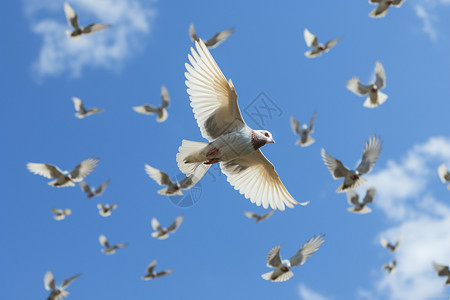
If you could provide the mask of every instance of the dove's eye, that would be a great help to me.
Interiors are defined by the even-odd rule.
[[[269,133],[267,131],[265,134],[266,137],[269,137]]]

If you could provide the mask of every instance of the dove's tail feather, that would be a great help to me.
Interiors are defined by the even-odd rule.
[[[366,99],[363,105],[364,107],[373,108],[374,108],[382,104],[387,101],[388,96],[385,94],[379,91],[378,92],[377,98],[375,103],[372,102],[370,96]]]
[[[372,211],[369,207],[365,206],[360,210],[356,210],[356,207],[352,206],[354,207],[351,207],[347,208],[347,211],[352,212],[358,214],[366,214],[371,212]]]
[[[168,113],[166,109],[164,108],[162,108],[162,109],[158,111],[157,122],[164,122],[168,117]]]
[[[270,280],[274,282],[283,282],[289,280],[294,274],[294,273],[290,271],[286,272],[282,272],[280,275],[279,272],[275,272],[278,270],[274,270],[261,275],[262,278],[266,280]],[[274,274],[274,273],[278,273],[278,274]]]
[[[68,181],[61,183],[58,179],[50,182],[48,182],[48,185],[55,187],[72,187],[76,185],[71,181]]]
[[[181,190],[181,189],[174,191],[167,191],[169,190],[168,188],[164,188],[159,190],[158,189],[158,194],[162,195],[171,196],[182,196],[183,194]]]
[[[304,53],[306,57],[311,58],[317,57],[321,55],[323,53],[319,52],[316,52],[312,50],[310,51],[308,51]]]
[[[265,273],[261,275],[262,278],[266,280],[271,280],[271,277],[274,272],[275,271],[271,271],[266,273]]]
[[[352,184],[349,185],[346,179],[344,182],[340,185],[336,191],[338,193],[342,193],[347,191],[348,190],[353,190],[366,183],[367,180],[362,177],[358,177],[360,178]]]
[[[297,144],[298,144],[302,147],[306,147],[314,143],[315,141],[315,139],[310,136],[308,136],[307,140],[303,143],[301,142],[301,138],[298,142],[297,140]]]
[[[211,165],[204,164],[204,155],[201,154],[201,152],[207,144],[207,143],[198,142],[183,140],[180,148],[179,146],[179,152],[176,157],[177,163],[180,170],[182,172],[188,176],[193,175],[195,181],[199,181],[206,173]]]
[[[158,232],[155,232],[151,233],[151,236],[160,240],[163,240],[168,238],[169,236],[169,234],[160,235],[160,232],[156,231]]]

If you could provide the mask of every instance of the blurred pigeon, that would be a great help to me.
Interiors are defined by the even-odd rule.
[[[317,112],[315,111],[313,115],[310,120],[309,125],[305,124],[301,127],[299,121],[295,119],[292,115],[290,119],[291,123],[291,127],[294,133],[294,134],[298,134],[302,137],[296,142],[296,145],[300,145],[302,147],[306,147],[314,143],[315,141],[316,140],[309,135],[314,132],[314,124]]]
[[[60,209],[52,208],[51,211],[55,214],[54,219],[58,221],[65,219],[65,217],[71,214],[71,209]]]
[[[99,237],[99,241],[101,245],[105,247],[106,248],[101,250],[101,251],[106,254],[114,254],[116,250],[128,246],[128,243],[117,244],[113,246],[110,245],[107,239],[104,235],[100,235]]]
[[[152,237],[156,238],[161,240],[166,239],[169,237],[169,233],[175,233],[181,224],[184,218],[183,214],[182,216],[177,217],[169,227],[165,228],[162,227],[156,218],[152,218],[151,225],[153,229],[155,232],[151,233]]]
[[[433,266],[435,270],[436,271],[438,276],[446,276],[447,278],[446,282],[445,283],[446,287],[448,285],[450,285],[450,271],[448,266],[441,265],[434,262],[433,261]]]
[[[371,210],[367,205],[367,204],[372,203],[374,198],[376,194],[376,189],[373,187],[368,189],[362,203],[359,202],[359,196],[352,190],[348,190],[347,193],[348,204],[353,206],[348,208],[347,210],[354,213],[361,214],[366,214],[371,212]]]
[[[378,18],[383,17],[385,16],[387,12],[389,7],[392,5],[399,8],[404,2],[406,0],[369,0],[370,5],[371,4],[378,4],[378,6],[368,15],[373,18]]]
[[[385,238],[381,237],[380,240],[381,245],[385,248],[390,249],[390,253],[391,253],[395,252],[398,247],[399,246],[401,242],[401,237],[394,245],[388,242]]]
[[[51,291],[51,293],[48,298],[48,300],[60,300],[66,297],[70,294],[69,292],[65,290],[69,285],[72,281],[79,277],[82,274],[78,274],[69,278],[65,280],[64,281],[61,286],[57,287],[56,286],[55,280],[53,275],[51,271],[49,271],[45,274],[44,279],[44,286],[47,291]]]
[[[48,184],[55,187],[62,187],[75,186],[74,182],[80,182],[88,175],[97,167],[98,159],[90,158],[83,161],[73,169],[70,173],[67,171],[62,171],[56,166],[48,164],[38,163],[27,163],[27,169],[34,174],[40,175],[46,178],[53,179],[51,178],[57,179],[48,183]]]
[[[205,42],[206,47],[211,49],[215,48],[227,39],[234,31],[234,27],[231,28],[223,31],[222,31],[216,34],[211,38]],[[194,26],[194,24],[191,24],[189,28],[189,34],[192,42],[197,41],[199,41],[199,39],[196,33]]]
[[[155,266],[156,266],[157,261],[155,258],[155,260],[151,262],[147,268],[147,274],[141,277],[142,280],[150,280],[159,277],[167,275],[175,271],[173,270],[166,270],[156,273],[154,271]]]
[[[321,55],[325,52],[327,52],[341,40],[341,38],[334,39],[327,42],[323,45],[318,43],[318,40],[316,36],[312,34],[309,30],[305,28],[304,33],[304,38],[307,46],[313,48],[312,50],[305,52],[305,56],[309,58],[317,57]]]
[[[80,182],[80,186],[81,190],[87,194],[87,198],[91,198],[96,196],[100,196],[105,190],[109,183],[110,179],[108,179],[103,183],[96,189],[95,188],[90,186],[84,181]]]
[[[294,266],[303,265],[310,256],[317,251],[324,241],[324,235],[320,235],[312,238],[301,247],[296,254],[289,259],[282,260],[279,253],[281,245],[275,247],[268,253],[267,260],[267,267],[277,268],[276,269],[267,273],[261,275],[262,278],[266,280],[270,280],[273,282],[283,282],[288,280],[295,274],[289,269]]]
[[[183,195],[182,190],[186,190],[191,188],[193,186],[198,182],[193,179],[193,176],[188,176],[184,178],[181,182],[173,182],[167,174],[146,164],[145,165],[145,170],[149,177],[156,181],[160,186],[167,186],[167,188],[164,188],[158,191],[159,194],[169,196],[173,196],[177,195],[179,196]]]
[[[381,63],[377,61],[375,65],[375,72],[376,80],[368,85],[364,85],[360,82],[358,77],[354,77],[348,81],[346,85],[348,89],[357,95],[363,96],[369,94],[368,98],[366,99],[363,105],[365,107],[374,108],[382,104],[387,100],[388,96],[380,91],[381,89],[385,88],[386,84],[386,77],[384,68]]]
[[[382,142],[379,137],[374,136],[370,136],[364,147],[362,159],[355,170],[350,170],[342,164],[342,162],[332,157],[322,147],[321,155],[325,164],[331,173],[334,179],[344,177],[345,179],[339,188],[335,191],[339,193],[354,189],[365,183],[367,181],[360,176],[371,171],[382,150]]]
[[[445,164],[441,164],[438,169],[438,173],[440,178],[443,183],[447,183],[450,182],[450,173],[446,167]],[[448,190],[450,190],[450,183],[447,187]]]
[[[244,215],[251,219],[255,219],[255,222],[259,222],[272,216],[274,212],[274,210],[271,211],[263,215],[259,215],[255,213],[251,212],[247,212],[243,213],[246,214]]]
[[[111,25],[107,24],[91,24],[83,28],[79,27],[78,21],[78,17],[77,15],[71,6],[66,2],[64,5],[64,9],[67,21],[68,21],[69,26],[73,27],[75,29],[73,30],[67,30],[65,31],[66,35],[70,37],[70,38],[77,39],[81,38],[82,33],[83,34],[88,34],[99,31],[103,30]]]
[[[104,217],[107,217],[111,215],[111,211],[116,209],[117,207],[117,203],[115,203],[111,205],[105,204],[99,204],[101,203],[97,204],[97,208],[99,209],[99,214]]]
[[[169,107],[170,103],[170,98],[166,87],[163,85],[161,88],[161,94],[162,102],[160,107],[156,107],[146,104],[145,104],[141,106],[136,106],[132,108],[138,113],[149,115],[157,113],[157,122],[164,122],[168,117],[168,113],[166,108]]]
[[[100,113],[104,111],[104,109],[92,108],[86,110],[83,104],[82,100],[76,97],[72,97],[72,98],[74,105],[76,111],[75,116],[80,119],[84,118],[93,114]]]
[[[396,266],[396,260],[394,259],[393,261],[382,266],[383,271],[384,270],[387,270],[388,274],[390,274],[395,270]]]
[[[202,135],[209,143],[196,142],[183,140],[177,156],[178,166],[183,173],[189,176],[193,175],[199,181],[213,163],[220,163],[221,171],[228,176],[228,182],[258,206],[263,205],[264,209],[270,205],[272,209],[284,210],[286,206],[293,208],[295,204],[299,204],[289,193],[284,186],[270,161],[263,155],[259,148],[269,143],[274,143],[271,133],[265,130],[253,130],[245,124],[237,103],[237,95],[233,84],[230,79],[228,82],[201,39],[199,42],[195,42],[197,51],[191,48],[192,55],[188,56],[191,65],[186,64],[186,83],[193,111]],[[300,203],[305,206],[308,202]]]

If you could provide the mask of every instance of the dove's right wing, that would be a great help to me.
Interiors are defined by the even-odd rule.
[[[330,49],[336,45],[341,39],[342,38],[336,38],[338,39],[331,40],[325,43],[324,47],[329,50]]]
[[[185,177],[187,178],[185,178],[179,183],[181,188],[184,189],[189,189],[195,185],[198,181],[193,179],[195,177],[192,175],[188,176]]]
[[[91,188],[85,181],[81,181],[79,184],[80,187],[82,191],[88,194],[89,195],[93,194],[92,193]]]
[[[213,49],[214,48],[221,44],[224,41],[234,32],[234,27],[231,28],[223,31],[222,31],[216,34],[211,38],[205,42],[206,47]]]
[[[353,77],[348,81],[346,85],[347,89],[348,89],[354,93],[361,96],[368,94],[370,91],[370,86],[368,86],[364,85],[360,82],[358,77]]]
[[[385,238],[381,237],[380,239],[380,243],[384,248],[388,248],[390,245],[390,244]]]
[[[75,110],[81,112],[81,113],[85,113],[86,112],[82,101],[80,98],[76,97],[72,97],[72,99],[74,106]]]
[[[271,267],[276,268],[281,264],[281,259],[279,254],[281,246],[282,245],[279,245],[270,250],[267,256],[267,267]]]
[[[291,116],[290,119],[291,127],[294,134],[301,134],[302,132],[302,130],[301,130],[299,121],[295,119],[295,118]]]
[[[104,235],[100,235],[99,237],[99,241],[101,245],[107,248],[111,247],[110,246],[110,245],[107,239]]]
[[[167,108],[170,104],[170,99],[169,94],[167,88],[163,85],[161,88],[161,94],[162,102],[161,107],[163,108]]]
[[[324,234],[320,234],[322,235],[315,236],[311,238],[308,242],[304,244],[294,256],[290,258],[290,260],[291,266],[295,266],[304,264],[307,259],[308,258],[314,253],[317,251],[319,247],[323,244],[324,240]]]
[[[348,174],[349,170],[343,165],[341,161],[336,159],[331,156],[322,148],[321,151],[321,155],[324,162],[327,168],[328,168],[332,175],[334,179],[344,177]]]
[[[315,110],[310,120],[309,126],[309,130],[311,134],[312,133],[314,132],[314,128],[315,120],[317,114],[317,110],[316,112]]]
[[[159,222],[156,218],[152,218],[151,225],[153,230],[158,231],[162,231],[163,229]]]
[[[364,204],[372,203],[374,198],[375,198],[376,193],[376,189],[373,187],[372,187],[367,190],[366,195],[363,201],[363,205]]]
[[[69,284],[74,280],[80,276],[82,275],[80,274],[82,273],[78,274],[67,279],[62,283],[61,288],[63,288],[63,289],[67,287],[68,287]]]
[[[57,178],[62,175],[62,174],[61,170],[57,167],[53,165],[40,163],[27,163],[27,169],[34,174],[40,175],[46,178]]]
[[[438,173],[440,180],[444,183],[449,182],[450,180],[450,174],[445,164],[441,164],[438,169]]]
[[[371,136],[373,137],[369,137],[369,141],[367,141],[364,148],[363,153],[362,159],[357,168],[356,168],[360,175],[363,174],[369,173],[373,167],[381,152],[382,148],[382,142],[380,138],[381,137]]]
[[[307,46],[310,47],[314,47],[318,45],[318,41],[316,36],[312,34],[309,30],[305,28],[304,31],[304,38]]]
[[[448,266],[438,264],[434,262],[433,261],[433,266],[435,270],[439,276],[450,276],[450,271]]]
[[[71,6],[66,2],[64,5],[64,9],[67,21],[68,21],[69,26],[71,26],[75,29],[79,29],[78,19],[77,15]]]
[[[261,215],[261,220],[267,219],[267,218],[271,217],[274,213],[275,211],[273,210],[267,213],[262,216]]]
[[[74,168],[70,174],[72,181],[76,182],[80,182],[96,168],[98,163],[98,159],[90,158],[88,159],[83,161],[78,165]]]
[[[170,274],[174,272],[174,270],[170,269],[172,270],[167,270],[161,271],[157,273],[156,272],[156,277],[160,277],[163,276]]]
[[[244,212],[244,215],[249,218],[252,219],[256,219],[260,216],[252,212]]]
[[[145,164],[145,170],[149,177],[156,181],[160,186],[172,185],[172,182],[169,176],[165,173],[155,168],[154,168],[147,164]]]
[[[359,203],[359,198],[358,194],[355,193],[354,190],[349,190],[346,192],[347,196],[348,204],[351,205],[358,205]]]
[[[96,195],[101,195],[105,190],[109,183],[110,179],[108,179],[98,187],[95,192]]]
[[[88,34],[100,31],[105,29],[109,27],[111,25],[107,24],[91,24],[82,29],[84,34]]]
[[[147,272],[150,274],[152,274],[157,262],[156,258],[155,260],[154,260],[149,264],[147,268]]]
[[[377,61],[375,65],[375,71],[376,79],[375,83],[379,89],[384,88],[386,85],[386,77],[384,68],[382,64],[378,61]]]
[[[179,227],[183,221],[184,217],[182,214],[181,216],[177,217],[173,222],[167,229],[170,232],[175,233],[176,231]]]
[[[46,290],[51,291],[49,290],[54,290],[56,288],[55,281],[54,277],[51,271],[47,271],[44,277],[44,286]]]
[[[197,35],[194,27],[194,24],[190,24],[189,31],[189,35],[192,42],[200,40],[199,39]]]

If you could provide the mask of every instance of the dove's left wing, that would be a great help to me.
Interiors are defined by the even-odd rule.
[[[190,24],[189,31],[189,35],[192,42],[200,40],[199,39],[197,35],[194,27],[194,24]]]
[[[362,174],[369,173],[373,167],[379,156],[381,152],[382,148],[382,142],[380,138],[381,137],[372,136],[370,138],[369,136],[369,141],[367,141],[364,148],[363,153],[362,159],[357,168],[356,168],[360,175]]]
[[[372,203],[374,198],[376,194],[376,189],[373,187],[372,187],[367,190],[366,195],[363,201],[363,203],[364,205],[370,203]]]
[[[151,223],[152,229],[156,231],[162,231],[163,229],[159,222],[156,218],[152,218]]]
[[[348,174],[349,170],[343,165],[341,161],[336,159],[330,155],[322,148],[321,151],[321,155],[324,162],[327,168],[328,168],[332,175],[334,179],[344,177]]]
[[[170,185],[173,183],[172,182],[169,176],[165,173],[155,168],[154,168],[147,164],[145,164],[145,170],[149,177],[156,181],[160,186]]]
[[[77,97],[72,97],[72,102],[73,100],[75,110],[81,112],[81,113],[85,113],[86,111],[84,107],[83,103],[81,99]]]
[[[53,165],[49,164],[37,163],[27,163],[27,169],[34,174],[40,175],[46,178],[57,178],[62,175],[62,174],[61,170],[57,167]]]
[[[184,217],[182,214],[181,216],[177,217],[173,222],[167,229],[168,231],[173,233],[176,232],[176,231],[179,227],[183,221]]]
[[[110,179],[108,179],[98,187],[95,192],[96,195],[101,195],[105,190],[109,183]]]
[[[99,237],[99,241],[101,245],[107,248],[111,247],[110,246],[110,245],[106,237],[107,236],[101,235]]]
[[[84,34],[88,34],[100,31],[105,29],[109,27],[111,25],[107,24],[91,24],[82,29]]]
[[[350,205],[358,205],[359,203],[359,197],[354,190],[350,190],[346,191],[346,193],[349,206]]]
[[[185,177],[187,178],[185,178],[179,183],[181,188],[184,189],[189,189],[195,185],[198,181],[193,180],[194,176],[192,175],[188,176]]]
[[[301,130],[299,121],[295,119],[295,118],[291,116],[290,119],[291,127],[294,134],[301,134],[302,132],[302,130]]]
[[[261,216],[261,220],[263,220],[269,218],[273,215],[275,211],[273,210]]]
[[[300,248],[298,252],[292,257],[290,259],[291,266],[295,266],[304,264],[307,259],[308,258],[314,253],[318,250],[319,247],[323,244],[324,240],[324,235],[322,234],[317,236],[315,236],[312,238]]]
[[[211,38],[205,42],[206,47],[213,49],[214,48],[221,44],[224,41],[234,32],[234,27],[231,28],[218,33]]]
[[[358,77],[354,77],[350,79],[346,84],[347,89],[348,89],[354,93],[361,96],[368,94],[370,91],[370,86],[367,86],[361,83]]]
[[[64,9],[67,21],[68,21],[69,26],[73,27],[75,29],[79,29],[78,19],[77,15],[71,6],[66,2],[64,5]]]
[[[316,36],[312,34],[309,30],[305,28],[304,31],[304,38],[305,42],[308,47],[313,47],[318,46],[318,41]]]
[[[375,65],[375,71],[376,79],[375,83],[379,89],[384,88],[386,85],[386,77],[384,68],[382,64],[378,61],[377,61]]]
[[[64,280],[64,281],[61,286],[62,289],[63,287],[63,289],[69,286],[70,283],[74,280],[80,276],[81,276],[81,273]]]
[[[317,114],[317,110],[316,112],[315,110],[310,120],[309,126],[309,130],[311,134],[312,133],[314,132],[314,128],[315,120]]]
[[[90,158],[88,159],[83,161],[78,165],[75,168],[70,174],[72,181],[76,182],[80,182],[81,181],[88,175],[97,167],[98,159]]]
[[[54,277],[51,271],[49,271],[45,274],[44,279],[44,285],[45,289],[49,291],[51,290],[55,290],[56,286]]]
[[[270,250],[267,256],[267,267],[271,267],[276,268],[281,264],[281,260],[279,252],[280,252],[281,245],[279,245]]]
[[[161,107],[163,108],[167,108],[170,104],[170,99],[169,94],[167,88],[163,85],[161,88],[161,94],[162,102]]]
[[[338,39],[331,40],[325,43],[325,45],[324,45],[327,50],[328,50],[335,46],[342,38],[336,38]]]
[[[156,277],[159,277],[167,275],[174,272],[174,270],[172,269],[170,270],[166,270],[156,273]]]
[[[88,194],[88,197],[92,197],[93,196],[91,188],[85,181],[81,181],[79,184],[80,187],[82,191]]]
[[[244,214],[247,218],[254,219],[258,219],[260,216],[258,214],[251,212],[244,212]]]

